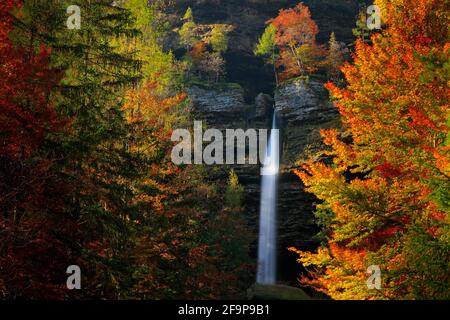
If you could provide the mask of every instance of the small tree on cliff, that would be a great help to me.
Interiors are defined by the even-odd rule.
[[[228,35],[227,37],[228,30],[226,25],[220,24],[216,24],[213,28],[211,32],[210,44],[215,52],[222,54],[227,51],[228,47]]]
[[[200,79],[206,80],[209,82],[218,82],[220,78],[224,73],[225,60],[224,60],[219,52],[211,52],[207,44],[203,41],[199,41],[199,42],[195,44],[190,52],[190,56],[192,61],[194,71]]]
[[[291,9],[281,10],[278,16],[274,19],[269,21],[276,29],[275,42],[281,52],[278,65],[284,69],[281,77],[286,78],[298,75],[304,75],[313,72],[317,69],[319,52],[316,42],[316,36],[319,30],[317,25],[311,17],[310,9],[301,2],[296,7]]]
[[[348,51],[344,44],[337,41],[334,31],[330,37],[329,44],[328,53],[326,58],[324,64],[327,70],[328,78],[332,81],[339,82],[341,77],[341,73],[340,69],[343,65],[345,61],[345,57]]]
[[[210,70],[214,76],[214,81],[219,82],[220,78],[225,72],[225,60],[223,54],[227,51],[229,42],[228,32],[232,30],[232,26],[221,24],[216,24],[212,29],[209,41],[212,48],[214,52],[210,53],[208,58],[206,62],[206,68]]]
[[[179,30],[177,30],[178,33],[180,37],[180,43],[188,50],[193,47],[196,42],[197,44],[198,38],[198,28],[194,20],[192,9],[189,7],[186,12],[183,18],[183,21],[185,21]]]
[[[275,40],[276,35],[277,31],[275,26],[273,24],[269,24],[266,28],[258,43],[255,48],[254,53],[256,56],[260,56],[264,58],[265,62],[272,65],[276,83],[277,87],[279,83],[278,75],[276,67],[276,62],[279,57],[278,51]]]

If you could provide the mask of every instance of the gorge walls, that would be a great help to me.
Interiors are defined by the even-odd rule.
[[[292,246],[306,250],[313,250],[319,243],[315,236],[319,231],[314,219],[313,211],[316,200],[311,194],[305,192],[301,181],[291,172],[292,168],[300,167],[303,159],[308,158],[323,147],[319,133],[322,128],[339,127],[339,121],[335,107],[330,102],[322,83],[314,80],[307,81],[298,80],[281,86],[275,92],[274,101],[269,95],[259,94],[252,104],[245,103],[243,90],[239,88],[221,90],[217,89],[203,89],[195,86],[189,90],[197,120],[203,119],[208,122],[208,127],[223,130],[227,129],[270,128],[270,120],[274,105],[281,119],[283,151],[279,180],[278,211],[278,248],[279,280],[289,283],[294,285],[301,269],[295,260],[296,256],[288,252],[287,248]],[[249,226],[255,235],[253,254],[256,255],[256,235],[258,230],[261,183],[260,169],[259,165],[236,165],[232,166],[208,166],[211,179],[225,181],[229,170],[234,169],[238,175],[240,182],[245,187],[245,212]]]

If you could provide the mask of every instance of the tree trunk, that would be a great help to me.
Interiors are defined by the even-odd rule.
[[[300,75],[304,75],[304,68],[302,62],[301,64],[301,59],[300,59],[295,51],[294,47],[292,46],[290,46],[290,48],[295,59],[300,70]]]
[[[279,83],[278,76],[276,68],[275,53],[275,49],[273,46],[272,51],[272,62],[273,68],[276,84],[277,88],[279,85]]]

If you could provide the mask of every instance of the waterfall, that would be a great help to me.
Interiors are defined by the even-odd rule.
[[[272,129],[266,150],[266,156],[263,164],[262,173],[260,211],[260,221],[258,251],[257,283],[262,284],[275,284],[276,280],[276,249],[277,227],[276,221],[277,201],[277,190],[280,146],[279,145],[279,133],[276,122],[276,114],[274,111]]]

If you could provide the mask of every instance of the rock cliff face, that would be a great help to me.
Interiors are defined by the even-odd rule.
[[[313,250],[319,242],[314,238],[318,231],[313,214],[315,200],[313,196],[305,192],[302,183],[290,170],[296,163],[298,159],[307,158],[312,149],[318,149],[322,147],[319,132],[321,128],[332,127],[338,123],[336,110],[329,101],[322,83],[313,81],[307,82],[300,80],[282,86],[276,91],[274,101],[268,95],[258,95],[253,104],[244,104],[244,93],[241,89],[218,90],[209,90],[197,88],[193,88],[189,91],[198,120],[205,119],[210,127],[221,129],[252,129],[269,128],[273,104],[279,113],[283,127],[284,145],[282,164],[282,170],[279,176],[278,229],[279,280],[295,284],[301,267],[295,262],[296,256],[288,252],[287,248],[293,246],[305,250]],[[245,203],[246,213],[250,228],[257,236],[259,219],[260,187],[260,169],[258,165],[237,165],[233,166],[217,166],[208,168],[212,179],[224,182],[230,169],[233,168],[239,176],[240,182],[245,187]],[[256,236],[253,253],[256,257]]]
[[[334,105],[330,102],[328,93],[324,86],[323,81],[311,79],[299,79],[283,85],[275,91],[275,109],[282,119],[284,132],[284,163],[288,166],[296,165],[309,158],[317,156],[315,153],[323,149],[322,140],[320,133],[320,129],[336,128],[340,127],[338,112]]]
[[[278,114],[291,125],[318,124],[323,123],[336,118],[337,110],[330,101],[322,82],[310,80],[300,79],[284,85],[275,91],[275,108]]]
[[[268,20],[275,17],[280,9],[294,7],[300,0],[175,0],[174,12],[176,16],[174,21],[179,23],[180,18],[188,7],[192,7],[195,21],[202,24],[224,23],[234,25],[234,30],[230,35],[229,51],[225,54],[226,61],[227,81],[237,83],[243,86],[247,102],[252,103],[256,95],[260,92],[273,94],[274,82],[273,72],[270,66],[265,66],[263,60],[254,56],[253,51],[258,39],[262,34]],[[310,10],[319,27],[318,43],[324,44],[328,41],[331,32],[335,32],[338,40],[348,43],[353,41],[352,29],[355,25],[355,19],[359,10],[365,0],[356,1],[352,0],[303,0]]]
[[[210,125],[217,124],[228,124],[240,119],[244,114],[246,110],[246,106],[244,100],[244,93],[243,89],[239,87],[232,89],[225,90],[213,89],[204,89],[195,86],[189,89],[188,92],[189,96],[193,102],[194,106],[194,111],[201,117],[207,120]]]

